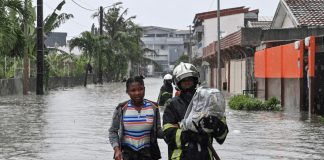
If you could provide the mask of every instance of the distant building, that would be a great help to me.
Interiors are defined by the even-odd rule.
[[[67,40],[67,33],[65,32],[50,32],[47,37],[45,37],[44,43],[47,48],[57,48],[64,51],[68,53],[72,53],[73,54],[78,55],[82,54],[82,51],[77,48],[75,48],[71,51],[70,52],[69,44],[69,40]]]
[[[189,47],[190,41],[190,30],[179,30],[175,32],[176,36],[176,37],[180,37],[183,38],[184,42],[185,55],[186,54],[190,52],[189,48],[190,50],[190,45]]]
[[[146,27],[142,27],[144,32],[144,36],[140,39],[144,42],[146,48],[150,49],[155,51],[155,54],[151,52],[148,52],[144,55],[148,58],[153,60],[158,63],[162,67],[162,71],[164,72],[168,72],[172,70],[172,66],[170,69],[170,65],[173,66],[180,56],[187,53],[188,44],[187,43],[185,47],[185,43],[190,42],[187,40],[189,36],[189,31],[178,30],[169,28],[166,28],[154,26],[144,26]]]
[[[67,42],[66,40],[67,34],[66,32],[50,32],[46,38],[45,36],[45,39],[44,44],[47,45],[45,46],[50,48],[55,47],[59,47],[66,46]]]

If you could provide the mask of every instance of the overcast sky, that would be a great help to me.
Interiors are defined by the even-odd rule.
[[[91,10],[97,9],[100,6],[108,6],[116,2],[123,2],[122,6],[129,9],[128,16],[137,15],[135,22],[140,25],[147,26],[151,25],[179,29],[188,29],[187,26],[191,24],[196,13],[209,11],[217,9],[217,0],[74,0],[74,1]],[[97,25],[98,21],[91,18],[91,15],[95,12],[82,9],[70,0],[66,0],[66,3],[63,7],[62,12],[70,13],[74,15],[74,19],[70,20],[54,31],[64,32],[68,32],[68,39],[77,36],[83,31],[90,30],[92,23]],[[251,9],[260,9],[259,16],[273,16],[280,0],[221,0],[221,9],[243,6],[249,7]],[[62,0],[44,0],[44,15],[49,15],[53,10]],[[33,0],[34,6],[37,0]]]

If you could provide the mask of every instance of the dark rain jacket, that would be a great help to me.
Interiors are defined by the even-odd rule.
[[[205,155],[207,154],[206,158],[204,158],[195,153],[191,152],[188,151],[188,147],[182,142],[182,138],[181,137],[182,131],[179,126],[181,121],[184,117],[189,104],[192,98],[193,97],[187,98],[182,92],[179,97],[174,97],[171,101],[166,104],[166,108],[163,115],[163,129],[165,140],[168,145],[168,151],[169,159],[176,160],[185,160],[192,159],[203,160],[207,160],[212,159],[211,151],[206,148],[201,151],[206,153],[200,153]],[[219,144],[222,144],[224,141],[228,132],[227,126],[226,126],[226,130],[221,135],[217,137],[210,135],[210,143],[212,143],[213,136]],[[222,120],[226,125],[226,120],[224,118],[223,120]],[[200,158],[192,158],[196,156]]]
[[[117,146],[121,146],[121,141],[123,137],[124,133],[123,116],[126,110],[128,101],[125,101],[127,102],[120,103],[116,108],[113,114],[113,117],[111,126],[109,130],[109,140],[113,148]],[[161,122],[159,108],[158,108],[156,103],[151,101],[148,101],[152,104],[154,112],[154,117],[153,122],[154,120],[153,126],[151,131],[150,140],[151,145],[150,146],[151,155],[153,158],[153,160],[157,160],[161,158],[161,155],[159,147],[158,148],[157,138],[163,138],[163,132],[161,126]]]
[[[160,91],[158,99],[158,105],[160,106],[164,106],[166,101],[167,101],[167,100],[172,98],[173,90],[172,84],[170,84],[164,83],[164,84],[160,89]]]

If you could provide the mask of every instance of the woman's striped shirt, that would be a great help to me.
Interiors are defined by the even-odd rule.
[[[137,111],[131,100],[128,101],[127,108],[123,117],[124,129],[124,134],[123,138],[122,145],[125,145],[137,151],[145,147],[149,147],[150,145],[150,136],[151,130],[153,126],[154,113],[152,104],[148,100],[144,99],[144,104],[141,110]]]

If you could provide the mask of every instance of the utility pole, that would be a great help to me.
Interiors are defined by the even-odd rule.
[[[37,75],[36,94],[39,95],[43,95],[44,93],[43,86],[44,64],[44,50],[43,52],[44,47],[43,30],[43,0],[37,0]]]
[[[4,73],[4,77],[6,78],[7,65],[7,61],[6,56],[5,54],[4,60],[5,60]]]
[[[98,55],[98,82],[99,84],[103,84],[103,80],[102,78],[103,74],[102,67],[102,52],[101,41],[98,43],[100,43],[100,47]],[[99,26],[100,24],[99,28],[100,36],[104,35],[103,34],[103,8],[104,7],[100,6],[100,10],[99,13],[100,11],[99,16],[100,14],[99,21]]]
[[[189,25],[189,47],[188,45],[189,49],[189,63],[193,62],[192,61],[192,50],[191,41],[192,37],[191,28],[193,26]]]
[[[220,52],[221,48],[219,47],[221,47],[220,42],[221,44],[220,37],[220,0],[217,0],[217,26],[217,30],[218,34],[217,32],[218,39],[217,42],[218,40],[217,47],[217,74],[218,72],[217,81],[218,88],[221,92],[221,70],[220,66],[221,68],[220,56],[221,56]]]
[[[29,84],[29,66],[28,51],[28,47],[27,43],[25,43],[24,48],[24,53],[23,62],[24,66],[23,73],[23,94],[26,95],[28,94]],[[24,19],[24,31],[25,41],[27,42],[26,38],[28,37],[28,18],[25,14]],[[28,0],[25,0],[24,6],[25,8],[25,12],[27,12],[28,8]]]

